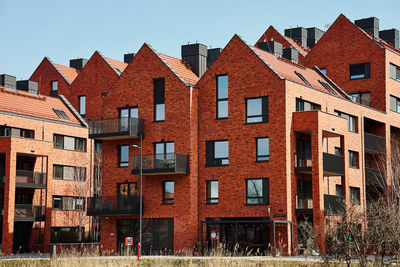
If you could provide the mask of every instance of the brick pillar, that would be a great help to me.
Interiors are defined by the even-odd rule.
[[[3,223],[2,246],[2,254],[12,254],[13,250],[13,240],[14,224],[15,202],[15,186],[16,164],[16,153],[11,151],[6,153],[5,168],[5,174],[4,197],[4,210]]]
[[[51,232],[52,210],[52,179],[53,175],[48,175],[53,173],[53,167],[49,160],[48,156],[43,158],[43,160],[46,160],[46,170],[47,174],[45,199],[45,222],[44,231],[43,250],[44,252],[48,252],[49,247],[48,247],[51,242]]]

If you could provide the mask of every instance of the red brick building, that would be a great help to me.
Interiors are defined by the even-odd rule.
[[[400,96],[397,89],[400,78],[400,62],[398,46],[398,32],[389,30],[380,33],[374,18],[356,22],[358,27],[341,15],[325,33],[315,27],[286,29],[283,36],[271,26],[258,40],[255,47],[247,44],[236,34],[219,55],[220,50],[209,50],[202,44],[182,46],[182,60],[161,54],[145,43],[127,66],[104,57],[97,51],[86,64],[77,62],[79,74],[68,88],[70,101],[88,120],[90,128],[89,137],[95,139],[102,151],[102,195],[88,200],[88,215],[101,216],[101,241],[104,251],[124,252],[124,237],[131,236],[138,242],[140,146],[143,150],[143,245],[144,253],[172,252],[179,253],[186,249],[192,249],[199,240],[206,247],[213,247],[220,243],[232,248],[237,243],[242,251],[265,251],[282,244],[289,253],[297,248],[297,229],[292,226],[306,218],[315,225],[324,225],[329,217],[335,215],[341,199],[363,212],[367,206],[368,187],[377,168],[373,163],[374,155],[385,153],[390,156],[390,139],[400,131],[400,121],[396,115],[400,110]],[[42,77],[43,87],[51,83],[56,68],[45,69],[42,65],[51,63],[44,60],[32,76],[36,80]],[[81,109],[80,96],[85,96],[85,110]]]
[[[18,252],[41,251],[47,251],[50,242],[59,242],[60,235],[77,235],[79,227],[83,234],[89,230],[91,218],[86,216],[85,206],[86,198],[91,196],[92,188],[89,150],[91,151],[92,142],[88,142],[88,130],[87,125],[63,96],[56,98],[44,96],[37,94],[37,84],[30,81],[15,81],[15,77],[7,75],[1,75],[0,98],[0,116],[2,122],[0,128],[0,175],[1,179],[0,190],[0,200],[2,212],[1,237],[2,244],[1,253],[8,254]]]

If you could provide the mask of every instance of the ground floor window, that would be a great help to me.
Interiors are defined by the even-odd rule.
[[[79,231],[83,231],[81,232],[84,233],[84,229],[82,226],[81,228],[77,227],[51,227],[51,242],[54,243],[72,243],[79,242]]]
[[[173,242],[174,222],[172,218],[160,218],[158,219],[143,219],[142,232],[142,249],[141,253],[144,255],[163,254],[173,254]],[[125,237],[133,237],[135,246],[133,249],[136,254],[136,245],[139,241],[139,219],[122,219],[117,221],[117,249],[119,253],[124,254],[126,253],[125,241]]]

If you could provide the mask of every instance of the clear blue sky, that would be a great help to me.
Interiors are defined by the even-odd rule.
[[[325,24],[331,24],[341,12],[351,20],[374,16],[380,19],[380,29],[393,28],[400,28],[399,14],[400,14],[399,0],[364,0],[346,0],[326,1],[322,0],[306,1],[269,1],[265,0],[253,1],[226,0],[221,1],[155,0],[150,1],[106,0],[65,0],[61,1],[49,0],[0,0],[0,73],[15,75],[19,79],[29,77],[44,57],[48,56],[55,62],[65,65],[69,65],[69,59],[79,57],[88,58],[98,49],[103,55],[123,61],[123,53],[136,52],[145,41],[158,51],[180,58],[180,44],[198,41],[211,47],[224,47],[236,32],[250,44],[254,44],[270,24],[281,32],[286,28],[300,26],[310,27],[315,26],[325,30]]]

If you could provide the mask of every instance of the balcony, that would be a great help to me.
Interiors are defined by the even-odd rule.
[[[46,184],[47,174],[45,173],[29,171],[21,170],[16,170],[16,187],[33,188],[46,188]]]
[[[296,213],[297,215],[302,214],[312,214],[313,212],[313,202],[312,198],[303,198],[296,195]]]
[[[31,204],[15,204],[15,214],[14,221],[24,222],[44,221],[45,219],[45,207],[43,206],[35,206]]]
[[[380,136],[378,136],[368,133],[365,132],[364,135],[364,142],[365,152],[372,154],[385,153],[386,148],[385,147],[385,138]]]
[[[344,199],[342,196],[330,195],[326,195],[325,193],[324,198],[324,213],[327,215],[341,215],[344,210]]]
[[[297,156],[296,155],[295,162],[295,172],[300,173],[308,174],[312,174],[312,160],[309,158],[305,158]]]
[[[189,173],[189,158],[187,154],[177,153],[166,153],[168,154],[143,155],[142,168],[143,166],[142,173],[144,175],[157,175],[180,174],[185,174]],[[140,174],[140,156],[133,156],[132,173],[135,174]]]
[[[144,120],[137,118],[117,118],[115,119],[91,120],[89,120],[89,138],[101,140],[115,140],[122,139],[139,138],[144,132]]]
[[[88,198],[87,205],[87,216],[110,216],[115,215],[113,216],[122,215],[139,215],[140,209],[140,197],[138,196],[125,197],[111,196],[105,196],[101,197],[94,197]]]
[[[327,153],[323,153],[323,166],[324,176],[343,176],[344,174],[344,157],[340,155],[331,154]]]

